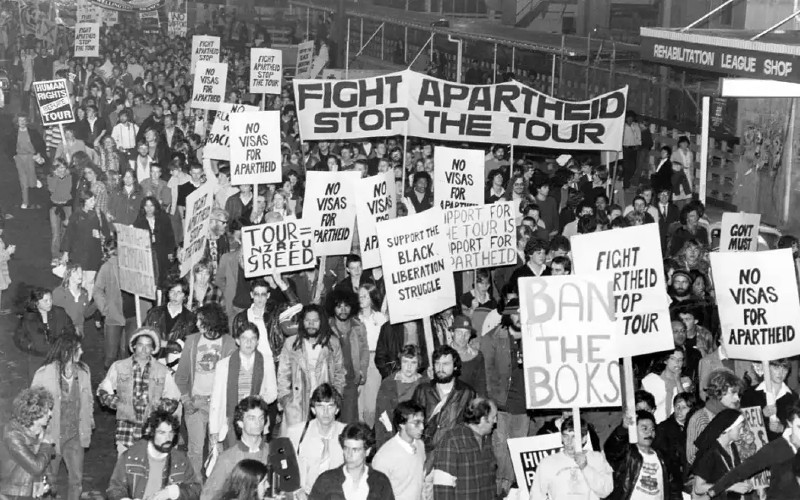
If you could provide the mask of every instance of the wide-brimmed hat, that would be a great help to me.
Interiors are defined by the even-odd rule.
[[[503,309],[502,314],[504,315],[519,314],[520,310],[520,304],[518,299],[514,298],[507,302]]]
[[[153,355],[157,354],[160,348],[160,344],[161,340],[157,332],[149,327],[141,327],[132,333],[129,343],[130,352],[134,352],[134,347],[138,338],[144,336],[148,336],[152,341],[154,346],[153,351]]]

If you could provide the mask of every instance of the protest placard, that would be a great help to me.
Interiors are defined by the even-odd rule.
[[[565,276],[531,277],[520,278],[518,282],[520,295],[524,370],[526,385],[527,408],[583,408],[617,406],[621,403],[620,377],[617,328],[614,315],[613,274],[608,272]]]
[[[336,255],[345,255],[350,254],[356,215],[354,189],[361,177],[360,172],[332,172],[308,171],[306,181],[306,194],[303,204],[303,221],[313,229],[313,247],[315,254],[319,256]]]
[[[295,74],[295,78],[307,78],[313,61],[314,51],[314,43],[312,39],[298,44],[297,49],[297,53]]]
[[[323,140],[344,135],[354,139],[381,136],[404,135],[409,114],[407,88],[403,83],[403,73],[394,73],[360,80],[303,80],[295,78],[293,82],[297,104],[298,122],[303,140]]]
[[[287,220],[280,222],[267,223],[253,226],[242,227],[242,238],[245,278],[251,278],[261,276],[271,275],[276,272],[283,273],[297,271],[314,267],[316,263],[316,258],[312,248],[312,230],[297,220]]]
[[[259,110],[256,106],[240,104],[221,103],[214,119],[210,132],[207,136],[205,145],[203,151],[203,156],[212,159],[230,161],[230,113],[234,113]]]
[[[161,31],[161,21],[158,11],[147,11],[139,13],[140,28],[144,34],[159,34]]]
[[[434,177],[433,182],[434,204],[444,209],[466,206],[483,205],[485,184],[484,177],[485,152],[481,150],[452,148],[443,146],[436,146],[434,150]]]
[[[745,420],[745,424],[736,443],[741,461],[743,462],[752,456],[760,449],[767,444],[768,440],[764,418],[761,406],[741,408],[740,410]],[[767,469],[751,477],[749,480],[755,489],[765,488],[769,486],[770,478],[770,471]]]
[[[191,104],[192,108],[200,109],[215,110],[219,109],[223,99],[226,86],[227,76],[227,63],[222,63],[198,62],[194,78],[193,92]]]
[[[722,216],[720,230],[719,251],[724,252],[745,251],[754,252],[758,250],[760,219],[760,214],[724,212]]]
[[[73,123],[75,119],[71,101],[68,91],[67,83],[65,79],[47,81],[33,82],[32,86],[33,92],[39,108],[43,126],[48,126],[69,123]]]
[[[512,265],[516,263],[516,227],[514,219],[514,202],[507,201],[484,205],[449,209],[444,211],[444,225],[447,229],[447,234],[450,250],[450,256],[454,272],[475,269]]]
[[[721,338],[729,358],[760,361],[791,357],[800,354],[800,338],[796,334],[796,328],[800,323],[800,310],[794,263],[791,248],[753,253],[729,252],[711,252],[710,257],[721,324]]]
[[[203,62],[216,63],[220,62],[220,51],[221,45],[220,38],[216,36],[194,35],[192,39],[192,43],[191,74],[195,73],[197,62]]]
[[[376,227],[378,222],[396,218],[396,187],[393,171],[387,172],[359,180],[354,192],[355,196],[360,253],[363,269],[371,269],[381,265],[379,246]]]
[[[116,26],[119,22],[119,16],[117,11],[112,9],[103,8],[101,14],[101,21],[104,25],[109,26]]]
[[[350,80],[295,80],[295,92],[300,132],[304,140],[335,140],[345,134],[349,137],[356,138],[405,134],[435,140],[517,145],[531,147],[579,150],[601,150],[618,151],[621,147],[627,98],[627,87],[609,92],[585,101],[562,101],[516,81],[487,85],[467,85],[438,79],[407,70],[385,76]]]
[[[99,57],[99,44],[100,22],[84,23],[76,24],[74,46],[74,57]]]
[[[186,207],[184,227],[184,245],[179,275],[184,276],[203,258],[210,219],[210,215],[214,201],[214,186],[210,183],[205,183],[189,195],[186,200]]]
[[[394,324],[428,317],[456,304],[456,300],[452,266],[448,254],[448,246],[446,236],[443,230],[443,214],[441,209],[433,208],[425,212],[397,219],[378,222],[377,227],[379,247],[386,287],[386,293],[390,315],[390,322]]]
[[[561,433],[554,433],[527,437],[508,439],[507,442],[518,486],[525,494],[525,499],[529,496],[538,466],[545,457],[557,453],[563,449]]]
[[[250,93],[273,94],[279,95],[281,93],[282,73],[282,52],[280,49],[258,48],[251,48],[250,85]]]
[[[614,281],[615,308],[620,330],[620,358],[668,350],[674,347],[669,310],[669,298],[666,292],[659,228],[656,223],[587,234],[576,235],[571,238],[575,272],[579,274],[598,271],[614,271]]]
[[[186,12],[182,12],[170,11],[168,19],[168,35],[171,37],[182,37],[186,36],[188,29],[188,17]]]
[[[102,11],[107,9],[103,9],[100,6],[93,3],[89,0],[79,0],[76,5],[76,24],[85,23],[96,23],[101,22],[103,16]]]
[[[230,143],[231,185],[252,184],[263,184],[280,183],[282,179],[281,163],[282,159],[281,142],[280,111],[251,111],[230,114]]]
[[[155,292],[156,288],[153,255],[151,251],[151,241],[149,231],[122,224],[114,224],[117,232],[118,246],[119,276],[120,289],[150,300],[156,300]]]

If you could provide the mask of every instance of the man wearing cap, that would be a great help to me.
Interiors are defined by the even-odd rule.
[[[476,337],[476,330],[473,328],[471,319],[465,315],[459,315],[454,318],[451,326],[452,336],[452,340],[450,344],[458,353],[462,361],[462,368],[460,376],[460,380],[472,387],[478,396],[487,397],[486,384],[485,363],[480,350],[472,345],[471,340]]]
[[[498,464],[497,479],[499,492],[505,496],[514,480],[515,476],[507,443],[508,439],[526,437],[531,434],[530,419],[527,414],[521,338],[521,325],[518,299],[512,299],[504,306],[500,325],[481,338],[481,349],[485,362],[488,394],[496,401],[498,409],[497,428],[493,435],[493,444]]]
[[[682,269],[678,269],[673,272],[669,294],[672,300],[670,306],[671,310],[679,306],[683,306],[685,307],[697,301],[697,297],[692,292],[692,278],[688,271]]]
[[[150,327],[142,327],[133,332],[129,344],[133,356],[113,363],[98,388],[97,393],[101,404],[116,411],[117,417],[116,442],[118,454],[122,454],[126,450],[137,440],[142,437],[142,427],[149,415],[156,409],[165,409],[173,413],[177,410],[180,397],[180,392],[168,368],[152,357],[159,352],[160,339],[158,333]]]

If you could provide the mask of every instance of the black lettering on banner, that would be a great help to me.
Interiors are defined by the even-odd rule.
[[[311,247],[310,228],[298,226],[296,221],[286,221],[245,227],[242,231],[243,242],[247,251],[244,257],[246,276],[250,277],[267,275],[275,271],[301,269],[313,266],[315,258]]]
[[[738,277],[738,287],[727,290],[737,306],[745,306],[742,310],[742,323],[745,328],[732,328],[728,334],[728,345],[771,345],[792,342],[795,337],[795,327],[791,325],[771,325],[768,319],[766,306],[777,303],[780,299],[775,286],[761,283],[762,279],[761,269],[756,268],[740,269]]]
[[[753,224],[732,224],[729,232],[730,240],[727,249],[733,251],[746,251],[750,249],[754,238],[758,236],[753,234],[753,231],[755,227]]]
[[[450,256],[454,271],[459,271],[512,264],[516,261],[516,244],[514,215],[510,203],[497,203],[493,204],[444,210],[444,224],[447,229]]]
[[[524,452],[520,453],[520,457],[528,491],[533,486],[533,482],[538,466],[545,457],[552,455],[560,451],[564,447],[559,447],[550,449]]]
[[[411,233],[388,238],[385,243],[388,248],[396,248],[396,258],[400,265],[415,264],[413,266],[393,271],[390,277],[392,285],[402,285],[397,287],[397,295],[400,302],[411,299],[416,299],[435,294],[443,289],[444,285],[441,274],[446,268],[445,258],[439,258],[435,252],[432,243],[425,243],[425,240],[436,238],[440,233],[438,225]],[[417,242],[421,244],[405,248],[399,248]]]

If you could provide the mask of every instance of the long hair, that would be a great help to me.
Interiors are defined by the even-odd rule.
[[[221,498],[223,500],[259,500],[258,486],[261,482],[267,473],[267,467],[262,462],[251,459],[244,459],[237,463],[226,480]]]
[[[51,296],[51,292],[49,289],[42,287],[37,287],[30,291],[26,309],[31,312],[36,312],[38,302],[43,299],[46,295],[50,294]]]
[[[370,282],[366,282],[360,285],[359,289],[363,288],[369,294],[370,300],[371,309],[374,311],[381,311],[381,304],[382,300],[380,291],[374,283]]]
[[[64,329],[60,335],[56,337],[43,363],[43,366],[53,363],[57,365],[58,373],[63,373],[66,366],[73,361],[75,353],[81,347],[82,341],[77,335],[72,325]],[[84,362],[79,361],[72,365],[77,368],[88,372],[88,367]]]
[[[149,200],[155,208],[154,213],[154,217],[158,218],[162,212],[162,208],[160,203],[155,196],[147,196],[143,198],[141,203],[139,213],[139,217],[143,219],[146,217],[145,209],[145,205]]]
[[[307,337],[304,321],[308,314],[314,312],[318,314],[320,320],[320,324],[316,338],[316,345],[323,347],[328,347],[332,334],[327,317],[322,307],[316,304],[309,304],[303,307],[298,320],[298,333],[292,347],[295,350],[301,350],[303,342]]]
[[[69,262],[66,267],[62,281],[62,285],[65,289],[68,287],[71,276],[80,270],[82,271],[81,265],[73,262]]]
[[[126,168],[121,170],[118,184],[116,188],[117,193],[124,194],[124,179],[125,175],[129,173],[132,175],[133,181],[132,185],[133,189],[132,193],[141,192],[141,188],[135,170],[131,168]]]

